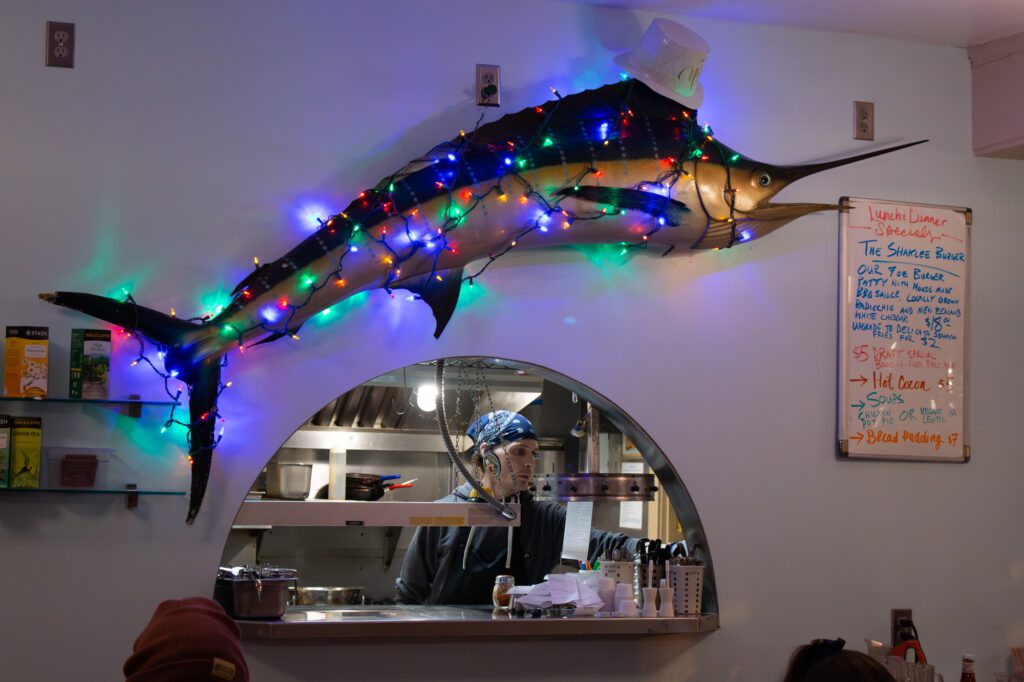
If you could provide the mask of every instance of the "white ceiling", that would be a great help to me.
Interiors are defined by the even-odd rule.
[[[1024,0],[573,0],[584,3],[763,24],[771,24],[873,35],[911,41],[965,47],[1024,32]]]

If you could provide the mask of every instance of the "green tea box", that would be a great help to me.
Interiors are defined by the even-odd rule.
[[[0,415],[0,488],[5,488],[9,486],[10,456],[11,430],[11,417],[6,415]]]
[[[99,399],[103,400],[109,398],[109,376],[111,341],[111,330],[81,329],[73,329],[70,350],[70,371],[69,398]]]
[[[47,394],[48,364],[48,327],[8,326],[6,330],[5,357],[5,396],[13,397],[45,398]]]
[[[9,479],[11,488],[38,488],[40,484],[41,444],[42,421],[40,417],[22,417],[16,416],[11,418],[10,460]]]

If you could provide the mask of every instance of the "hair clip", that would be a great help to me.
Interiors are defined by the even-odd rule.
[[[833,640],[829,639],[816,639],[811,642],[809,646],[809,651],[813,660],[818,661],[823,660],[832,656],[836,655],[842,651],[845,645],[845,640],[838,638]]]

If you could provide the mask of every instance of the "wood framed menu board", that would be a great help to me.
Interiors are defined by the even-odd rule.
[[[967,383],[966,353],[971,209],[861,198],[843,198],[840,219],[839,450],[842,457],[926,461],[967,461],[970,456],[966,409]]]

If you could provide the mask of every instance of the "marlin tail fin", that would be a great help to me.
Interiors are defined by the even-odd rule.
[[[191,489],[187,522],[192,525],[202,503],[211,469],[217,398],[220,391],[220,358],[215,356],[196,360],[188,347],[203,325],[183,320],[137,304],[132,300],[122,301],[86,293],[69,292],[41,293],[39,299],[75,310],[138,333],[166,351],[164,370],[189,386],[189,454],[192,462]]]

